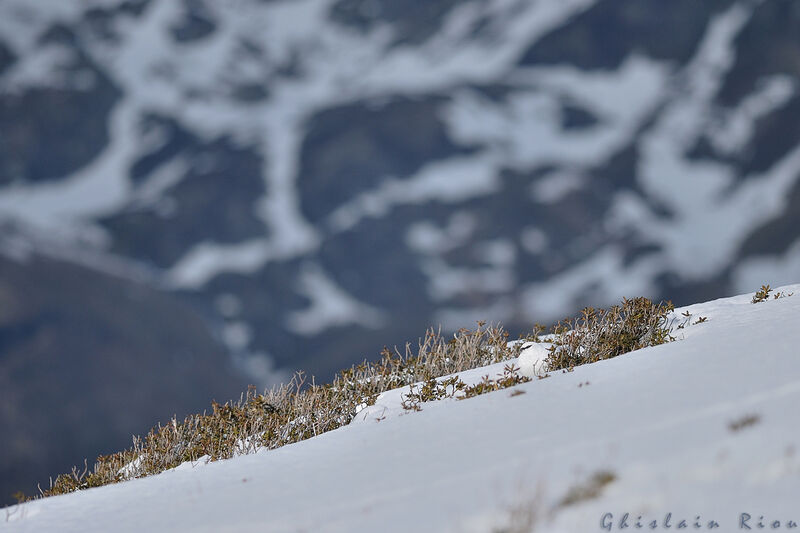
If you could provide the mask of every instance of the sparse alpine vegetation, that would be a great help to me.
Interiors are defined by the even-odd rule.
[[[672,326],[669,315],[675,309],[671,302],[655,304],[645,297],[624,300],[620,305],[605,309],[585,308],[577,318],[561,321],[553,329],[553,338],[548,359],[548,370],[569,369],[579,365],[615,357],[621,354],[649,346],[655,346],[674,340],[671,334]]]
[[[751,301],[751,303],[760,303],[765,301],[769,299],[770,294],[772,290],[769,284],[765,284],[756,292]],[[781,291],[779,291],[774,294],[772,299],[776,300],[780,298],[788,297],[793,295],[793,293],[788,293]]]
[[[464,399],[529,381],[511,361],[497,378],[486,377],[476,384],[467,385],[455,373],[515,359],[519,355],[524,342],[508,342],[509,333],[500,327],[479,323],[475,330],[461,329],[448,339],[431,328],[414,351],[408,343],[403,353],[385,347],[378,362],[365,362],[340,372],[331,383],[320,385],[300,372],[288,383],[259,394],[253,386],[235,402],[213,403],[211,412],[188,416],[182,421],[175,419],[154,428],[144,437],[134,437],[132,447],[118,453],[99,457],[91,468],[86,464],[52,480],[48,489],[40,491],[40,498],[160,473],[186,462],[224,459],[301,441],[348,424],[361,409],[374,404],[380,393],[410,385],[402,405],[408,410],[420,410],[423,402],[452,397]],[[578,365],[611,358],[630,351],[671,341],[671,303],[655,304],[645,298],[633,298],[606,310],[587,308],[576,318],[560,322],[553,327],[546,341],[551,343],[548,360],[548,371],[569,370]],[[538,326],[523,340],[538,342],[544,329]],[[19,494],[21,500],[31,499]]]
[[[508,344],[508,332],[501,328],[480,323],[474,331],[462,329],[449,340],[433,329],[428,330],[414,354],[410,344],[406,345],[404,354],[384,348],[379,362],[366,362],[342,371],[328,384],[320,385],[299,371],[290,382],[260,394],[252,387],[235,402],[213,403],[211,412],[188,416],[182,422],[174,418],[166,424],[155,427],[144,437],[134,437],[132,448],[99,458],[91,468],[86,464],[52,480],[48,489],[39,491],[41,496],[57,495],[159,473],[187,462],[224,459],[254,452],[263,448],[271,449],[306,439],[348,424],[361,409],[373,404],[381,392],[512,359],[519,355],[519,344]],[[19,493],[18,500],[31,499]]]
[[[468,385],[457,376],[452,376],[442,380],[432,378],[419,385],[410,385],[408,393],[404,395],[402,405],[405,410],[421,411],[421,403],[449,398],[466,399],[490,392],[514,386],[531,380],[531,378],[519,374],[519,368],[512,364],[505,365],[503,373],[494,379],[487,375],[479,382],[473,385]]]

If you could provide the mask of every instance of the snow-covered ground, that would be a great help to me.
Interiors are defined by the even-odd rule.
[[[756,530],[761,517],[766,528],[788,529],[790,520],[800,523],[800,432],[796,407],[800,400],[800,285],[781,288],[796,295],[751,305],[751,294],[686,307],[692,316],[676,342],[635,352],[464,401],[450,400],[424,404],[422,412],[405,412],[399,408],[400,394],[389,392],[347,427],[291,446],[225,461],[175,469],[156,476],[38,501],[7,509],[0,531],[94,531],[377,532],[381,531],[490,532],[508,526],[512,516],[534,515],[536,531],[601,531],[606,512],[614,515],[610,528],[616,531],[625,512],[630,532],[640,516],[645,530],[653,519],[660,531],[668,514],[672,530],[685,518],[690,530],[698,520],[703,531],[713,519],[722,531],[739,530],[742,512],[752,516],[746,524]],[[570,505],[562,505],[566,496],[581,488],[591,491],[591,478],[601,471],[609,482],[592,497],[585,495]],[[493,372],[496,368],[471,371],[468,380]]]

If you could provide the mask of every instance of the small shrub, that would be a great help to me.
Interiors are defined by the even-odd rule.
[[[693,324],[691,321],[692,314],[688,310],[680,314],[683,319],[678,321],[677,325],[674,326],[676,330],[680,330],[684,328],[689,325],[696,325],[704,323],[708,321],[708,317],[700,316],[697,319]]]
[[[612,307],[607,310],[590,308],[585,308],[577,319],[560,321],[553,329],[554,336],[547,361],[549,370],[570,369],[579,365],[612,358],[625,353],[649,346],[655,346],[674,340],[671,334],[671,323],[668,316],[675,308],[671,303],[653,304],[648,298],[624,299],[621,305]]]
[[[530,381],[530,378],[519,374],[519,368],[512,365],[504,366],[504,370],[495,380],[486,375],[480,382],[469,386],[456,375],[440,381],[433,378],[419,385],[412,385],[408,393],[403,396],[402,405],[404,409],[417,411],[421,410],[421,403],[449,398],[466,399],[490,392],[512,387],[518,384]],[[517,391],[520,395],[524,391]]]
[[[507,388],[512,387],[518,384],[530,381],[530,378],[519,374],[519,368],[512,365],[506,365],[502,374],[496,379],[490,379],[488,375],[483,377],[482,381],[474,385],[464,388],[464,395],[461,399],[471,398],[479,395]]]
[[[688,325],[690,325],[691,318],[691,314],[688,310],[681,313],[681,316],[685,318],[677,324],[676,329],[679,330],[683,329]]]
[[[432,378],[419,385],[411,385],[407,394],[403,395],[402,405],[405,410],[421,411],[421,403],[455,397],[456,393],[462,391],[466,388],[466,384],[456,376],[453,376],[439,382],[436,378]]]
[[[751,303],[759,303],[767,300],[771,291],[770,285],[766,284],[767,285],[762,285],[761,289],[758,290],[752,298]]]
[[[571,487],[557,507],[566,507],[594,499],[600,496],[604,487],[617,479],[613,472],[607,471],[599,471],[594,474],[584,483]]]
[[[765,284],[756,292],[751,301],[751,303],[758,303],[762,302],[767,301],[772,290],[769,284]],[[773,295],[773,299],[776,300],[780,298],[788,297],[793,295],[793,293],[787,293],[783,291],[778,291]]]
[[[749,414],[730,422],[727,427],[733,432],[737,432],[749,427],[755,425],[760,422],[760,416],[756,414]]]

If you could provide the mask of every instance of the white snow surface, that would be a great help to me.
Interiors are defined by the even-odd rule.
[[[675,342],[635,352],[464,401],[452,400],[423,404],[422,412],[404,412],[399,405],[402,390],[387,393],[346,427],[300,443],[229,460],[176,469],[154,476],[7,508],[0,531],[122,532],[159,531],[224,532],[376,532],[380,531],[485,532],[508,525],[511,507],[537,510],[536,531],[599,531],[603,514],[612,513],[617,521],[627,512],[632,525],[640,514],[645,524],[671,513],[673,528],[681,520],[720,523],[719,531],[738,530],[740,513],[750,513],[753,530],[761,515],[766,523],[799,521],[800,436],[796,407],[800,401],[800,284],[779,289],[796,295],[757,304],[749,303],[753,293],[678,309],[674,316],[688,310],[692,317]],[[616,478],[595,497],[566,507],[557,506],[569,489],[583,484],[597,471],[611,472]],[[462,374],[469,381],[499,371],[503,364]],[[757,423],[734,432],[729,425],[751,414],[758,417]]]

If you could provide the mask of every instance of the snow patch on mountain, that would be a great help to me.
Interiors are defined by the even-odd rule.
[[[756,166],[746,159],[767,142],[764,127],[798,98],[796,75],[788,69],[750,73],[747,43],[738,42],[748,31],[769,42],[759,19],[770,3],[737,1],[696,7],[691,32],[674,36],[681,54],[672,54],[672,42],[639,42],[654,21],[605,0],[538,1],[492,0],[431,4],[436,14],[415,25],[418,10],[399,16],[381,4],[324,0],[196,2],[90,0],[86,2],[9,0],[0,4],[0,38],[14,57],[0,73],[2,98],[55,98],[67,95],[107,99],[107,109],[95,117],[93,149],[29,180],[15,144],[0,180],[0,221],[40,253],[70,255],[115,271],[145,272],[154,285],[203,300],[203,312],[234,283],[272,301],[304,299],[305,275],[294,268],[290,284],[255,281],[267,270],[318,263],[341,297],[311,307],[334,310],[342,301],[357,302],[385,318],[413,307],[424,320],[452,324],[468,316],[521,323],[552,320],[586,303],[605,305],[629,294],[666,295],[666,288],[696,287],[752,289],[751,281],[790,269],[792,238],[786,230],[752,252],[753,233],[777,220],[793,221],[792,196],[800,175],[800,153],[794,145],[768,152]],[[266,354],[288,345],[267,345],[278,337],[318,337],[338,328],[336,320],[319,320],[293,305],[279,316],[243,316],[243,321],[281,330],[254,337],[253,348]],[[382,294],[381,277],[359,261],[374,230],[380,243],[398,242],[395,251],[379,250],[395,264],[415,301]],[[504,264],[486,264],[483,244],[505,238],[516,248]],[[606,49],[594,51],[592,24],[627,24]],[[434,239],[419,228],[446,227],[460,212],[466,228],[447,232],[471,238]],[[551,40],[565,39],[556,58],[530,52]],[[7,120],[21,122],[11,139],[20,143],[31,125],[12,113]],[[790,139],[781,121],[768,134]],[[420,28],[413,38],[401,35],[405,24]],[[248,191],[222,202],[227,188]],[[758,76],[751,85],[736,83],[736,76]],[[79,117],[64,127],[73,129],[88,121]],[[20,256],[21,246],[8,244],[9,255]],[[212,177],[216,158],[229,157]],[[403,120],[413,110],[425,119]],[[742,90],[731,102],[720,96]]]

